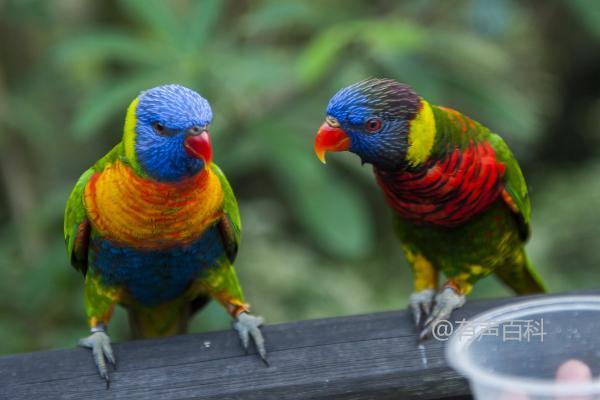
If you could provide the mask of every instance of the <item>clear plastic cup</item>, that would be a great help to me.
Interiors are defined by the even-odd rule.
[[[495,400],[600,399],[600,296],[581,295],[548,297],[511,304],[482,313],[460,326],[449,340],[445,353],[449,364],[468,379],[475,399]],[[581,382],[557,381],[556,376],[558,370],[566,361],[575,359],[584,362],[591,370],[591,379]]]

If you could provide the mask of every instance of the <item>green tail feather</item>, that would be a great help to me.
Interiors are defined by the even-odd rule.
[[[137,339],[176,335],[186,333],[189,320],[195,313],[199,311],[210,301],[210,297],[199,295],[190,302],[182,298],[154,307],[144,307],[137,305],[127,307],[132,338]]]
[[[506,285],[513,290],[516,294],[521,295],[540,293],[546,293],[547,289],[541,278],[533,266],[523,249],[521,251],[513,262],[509,262],[502,267],[495,271],[496,276]]]

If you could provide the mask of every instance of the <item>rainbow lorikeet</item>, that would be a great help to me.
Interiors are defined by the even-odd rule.
[[[326,119],[318,131],[314,146],[318,158],[324,163],[326,151],[350,151],[359,156],[363,162],[372,164],[377,182],[394,214],[401,246],[412,269],[415,291],[410,297],[410,305],[421,339],[427,338],[436,323],[449,317],[452,311],[465,303],[465,297],[477,281],[492,272],[518,294],[544,292],[545,288],[526,255],[524,245],[530,234],[530,202],[525,181],[517,161],[502,138],[479,123],[450,108],[431,105],[406,85],[389,79],[368,79],[340,90],[329,102]],[[438,274],[441,270],[448,278],[438,292]]]
[[[127,308],[132,332],[135,337],[153,337],[183,333],[191,316],[213,298],[223,305],[235,320],[234,327],[238,332],[245,348],[252,337],[262,358],[266,361],[264,341],[259,328],[263,319],[249,314],[233,265],[240,240],[241,223],[236,199],[226,177],[212,160],[212,150],[209,134],[212,113],[209,103],[196,92],[178,85],[164,85],[141,93],[129,106],[126,116],[122,141],[80,177],[68,200],[64,221],[64,235],[70,263],[85,276],[84,299],[91,335],[80,341],[80,345],[91,348],[100,375],[109,383],[106,360],[114,364],[115,360],[106,330],[115,305],[120,304]]]

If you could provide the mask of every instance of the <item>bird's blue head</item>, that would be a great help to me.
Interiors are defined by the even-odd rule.
[[[153,88],[143,92],[133,101],[129,107],[126,118],[123,138],[126,158],[137,172],[159,181],[170,182],[178,181],[194,175],[203,170],[212,160],[212,149],[208,132],[209,126],[212,120],[212,112],[208,101],[194,91],[179,85],[171,84]]]
[[[315,140],[315,152],[321,161],[325,163],[325,152],[330,151],[341,151],[348,150],[359,156],[363,163],[370,163],[379,168],[392,170],[401,168],[406,165],[411,123],[422,107],[421,99],[409,86],[390,79],[369,79],[349,86],[337,92],[328,104],[326,120],[320,128]]]

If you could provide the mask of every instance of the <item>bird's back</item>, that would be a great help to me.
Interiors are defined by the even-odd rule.
[[[435,119],[435,141],[428,159],[421,166],[394,171],[388,171],[375,168],[375,174],[389,204],[400,217],[418,224],[432,224],[447,228],[460,226],[490,207],[502,193],[503,187],[504,164],[498,160],[492,146],[487,140],[490,133],[486,128],[459,113],[449,109],[438,107],[433,107]]]
[[[448,276],[461,276],[473,281],[493,271],[508,285],[520,293],[538,292],[544,290],[543,284],[531,266],[523,247],[529,231],[529,217],[530,207],[525,182],[517,162],[503,140],[484,126],[452,109],[433,106],[436,126],[436,140],[428,160],[420,167],[393,173],[375,170],[378,181],[388,201],[398,216],[397,231],[405,248],[425,255]]]

